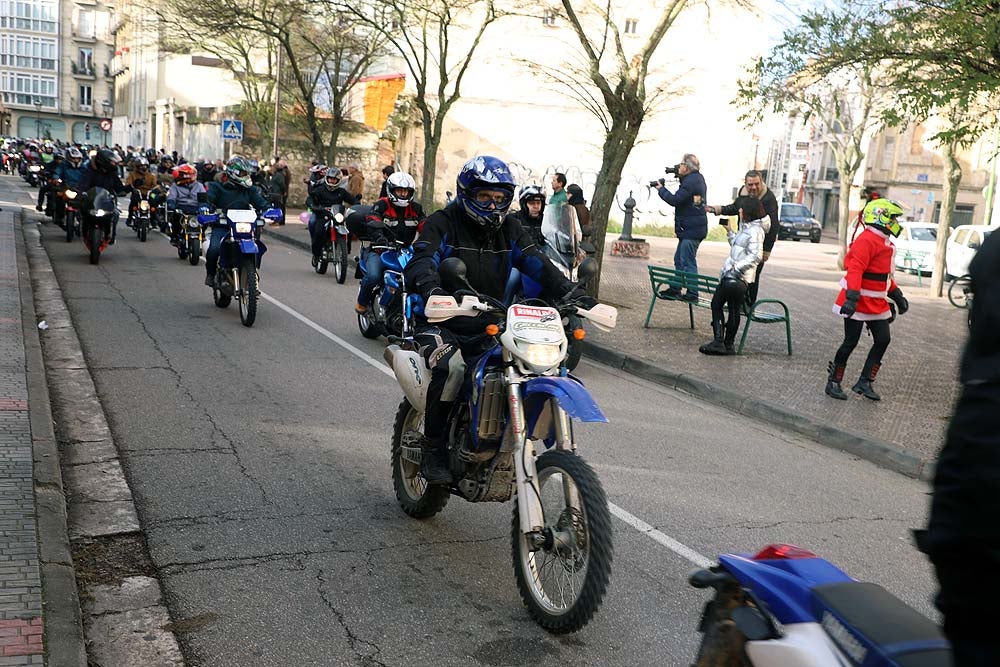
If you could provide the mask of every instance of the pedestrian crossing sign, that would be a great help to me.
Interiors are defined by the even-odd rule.
[[[222,139],[227,140],[242,141],[243,135],[243,123],[241,120],[231,119],[224,119],[222,122]]]

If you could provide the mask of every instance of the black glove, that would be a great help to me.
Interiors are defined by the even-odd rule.
[[[563,300],[568,302],[572,301],[577,306],[585,310],[589,310],[598,304],[598,300],[591,296],[589,296],[584,288],[577,286],[567,293]]]
[[[847,290],[845,302],[840,309],[840,314],[849,317],[856,313],[857,308],[857,304],[860,297],[860,291],[854,290]]]
[[[904,296],[900,288],[898,286],[897,288],[888,293],[888,297],[895,302],[899,314],[902,315],[908,311],[909,307],[908,301]]]
[[[464,297],[469,296],[478,298],[478,295],[474,292],[469,290],[463,289],[457,289],[453,294],[453,295],[461,306]]]

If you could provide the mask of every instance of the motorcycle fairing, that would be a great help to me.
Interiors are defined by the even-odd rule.
[[[521,385],[522,389],[528,433],[534,433],[536,424],[548,405],[547,398],[555,397],[560,407],[571,417],[579,421],[607,423],[609,421],[600,409],[589,392],[577,378],[571,376],[563,377],[542,376],[529,379]],[[547,447],[551,445],[553,436],[551,427],[545,439]]]
[[[813,588],[819,585],[855,581],[823,558],[810,558],[755,560],[748,554],[725,554],[720,557],[720,562],[743,586],[752,590],[767,606],[769,611],[782,624],[809,622],[820,622],[820,618],[815,610]]]

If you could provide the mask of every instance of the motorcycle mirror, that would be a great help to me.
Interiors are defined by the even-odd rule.
[[[597,275],[599,270],[598,264],[595,259],[588,257],[579,265],[577,269],[578,285],[582,286],[585,285]]]
[[[457,289],[467,289],[471,290],[467,278],[467,267],[463,260],[456,257],[450,257],[441,262],[438,271],[445,289],[449,291],[453,291]]]

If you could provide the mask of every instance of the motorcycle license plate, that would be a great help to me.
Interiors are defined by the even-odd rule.
[[[507,326],[514,333],[515,337],[528,343],[547,344],[560,344],[565,336],[562,321],[557,310],[553,308],[518,305],[510,306],[508,311]]]

